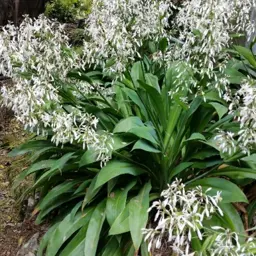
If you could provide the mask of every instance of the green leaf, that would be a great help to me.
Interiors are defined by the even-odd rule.
[[[200,252],[204,254],[202,255],[208,255],[206,254],[207,250],[209,250],[215,241],[217,237],[217,234],[213,234],[215,235],[211,235],[206,238],[204,242],[200,251],[202,251]]]
[[[35,141],[30,141],[25,143],[11,151],[8,155],[11,157],[13,157],[21,155],[32,152],[38,150],[40,150],[45,147],[52,147],[53,145],[52,143],[46,140],[33,140]]]
[[[40,210],[46,208],[50,205],[57,199],[59,198],[57,197],[66,193],[70,193],[73,192],[72,188],[75,188],[73,187],[81,181],[74,180],[76,181],[66,181],[54,187],[40,202],[36,208]]]
[[[138,176],[145,172],[143,169],[131,163],[120,161],[115,160],[108,162],[106,166],[102,168],[98,175],[96,184],[94,189],[96,189],[109,181],[114,178],[121,175],[128,174],[135,176]]]
[[[241,159],[241,160],[247,164],[250,168],[255,169],[256,169],[256,154],[252,154],[250,155],[245,157]]]
[[[219,152],[216,150],[211,148],[209,149],[205,149],[196,153],[189,157],[189,159],[198,159],[203,160],[207,158],[211,158],[210,157],[219,155]]]
[[[133,116],[122,120],[117,124],[113,132],[116,133],[125,133],[129,132],[132,128],[139,127],[144,127],[144,125],[140,118],[135,116]]]
[[[151,256],[151,255],[148,251],[148,246],[147,242],[143,241],[142,242],[141,247],[140,251],[141,249],[141,256]]]
[[[235,208],[232,204],[228,203],[221,202],[219,205],[223,212],[224,216],[221,216],[221,220],[222,218],[225,222],[227,226],[226,227],[235,232],[238,234],[239,234],[239,240],[242,245],[245,241],[246,233],[245,231],[243,222],[239,214]]]
[[[100,185],[96,190],[95,185],[97,181],[98,176],[99,175],[95,176],[91,182],[91,183],[88,189],[87,189],[85,197],[82,205],[82,209],[84,209],[85,206],[90,203],[95,196],[96,196],[99,191],[101,187]]]
[[[220,120],[228,111],[228,108],[221,104],[214,102],[216,103],[211,102],[213,103],[208,103],[214,107],[218,114]]]
[[[81,184],[79,186],[74,193],[74,195],[79,194],[82,192],[84,192],[85,193],[88,186],[91,182],[93,180],[89,179],[87,180],[86,180]]]
[[[141,139],[137,141],[134,145],[132,149],[132,151],[135,150],[143,150],[148,152],[157,153],[161,153],[161,151],[156,148],[145,140]]]
[[[238,84],[240,85],[242,81],[246,78],[245,75],[238,71],[236,68],[229,67],[224,70],[226,71],[224,71],[227,76],[227,78],[231,84]]]
[[[168,45],[168,41],[165,37],[161,39],[160,38],[159,45],[159,49],[162,53],[165,52],[166,48],[167,50]]]
[[[190,137],[190,138],[185,141],[199,140],[205,141],[207,139],[204,137],[205,136],[200,133],[193,133]]]
[[[109,231],[109,235],[116,235],[128,232],[130,231],[129,226],[129,203],[118,216],[115,220],[111,227]]]
[[[131,144],[135,141],[134,138],[132,138],[120,135],[113,135],[113,142],[114,140],[113,146],[113,150],[116,151],[120,149],[124,148]]]
[[[240,46],[234,46],[234,47],[238,52],[241,55],[254,67],[256,67],[256,61],[254,56],[252,52],[247,48]]]
[[[90,220],[86,234],[85,244],[84,251],[84,255],[89,256],[95,256],[97,251],[98,243],[101,231],[105,218],[105,212],[106,202],[105,200],[98,204],[97,206],[93,212],[92,216]]]
[[[41,240],[37,253],[38,256],[42,256],[44,255],[44,251],[47,246],[48,242],[51,240],[56,228],[58,227],[59,223],[58,221],[57,223],[56,223],[49,228],[47,232],[46,232]]]
[[[173,169],[170,171],[170,175],[169,180],[171,181],[173,177],[174,177],[191,166],[193,165],[193,162],[183,162],[181,163]]]
[[[247,178],[256,179],[256,170],[249,168],[243,168],[231,166],[229,166],[224,168],[216,170],[217,171],[212,172],[212,175],[217,176],[226,176],[231,178],[235,180],[239,179],[243,179]]]
[[[86,166],[95,162],[97,162],[98,153],[94,150],[90,149],[86,151],[81,158],[80,162],[79,163],[79,167]]]
[[[227,180],[219,178],[204,178],[206,179],[201,179],[188,184],[188,188],[195,187],[200,185],[203,189],[204,191],[208,189],[209,188],[213,188],[207,193],[211,195],[216,195],[218,191],[221,191],[222,202],[224,203],[239,202],[243,202],[248,203],[248,201],[246,197],[239,187],[237,186],[233,183]]]
[[[51,240],[50,240],[48,245],[47,248],[46,255],[51,256],[56,256],[58,252],[61,247],[68,238],[72,236],[75,232],[88,223],[92,217],[91,217],[93,212],[94,214],[93,208],[92,208],[88,210],[83,214],[80,212],[76,215],[75,219],[71,219],[71,214],[67,215],[64,220],[60,223],[58,227],[56,228]]]
[[[106,243],[106,248],[104,250],[102,254],[102,256],[123,256],[119,243],[115,237],[111,237],[110,242],[109,240],[107,244]]]
[[[152,127],[148,127],[144,126],[145,127],[136,127],[129,130],[129,133],[131,133],[135,135],[140,138],[147,140],[154,144],[159,144],[156,138],[156,134],[154,129]]]
[[[143,116],[147,119],[148,119],[148,115],[145,107],[143,103],[136,92],[134,90],[127,88],[122,88],[122,89],[126,94],[132,101],[133,102],[138,106]]]
[[[161,92],[158,81],[158,77],[150,73],[146,73],[148,74],[145,74],[146,83],[156,89],[160,95],[160,93]]]
[[[86,234],[89,222],[87,224],[83,226],[70,242],[67,245],[60,254],[60,256],[69,256],[74,255],[85,256],[84,253],[84,245],[86,237]]]
[[[141,62],[137,62],[133,64],[131,71],[131,77],[135,86],[138,87],[138,80],[140,80],[144,81],[144,74],[142,66],[143,64]]]
[[[51,159],[49,160],[44,160],[36,163],[30,166],[31,167],[22,172],[18,176],[15,180],[13,187],[14,189],[18,187],[21,182],[29,175],[32,174],[37,171],[45,169],[49,169],[53,166],[56,161]]]
[[[247,208],[248,215],[248,219],[249,225],[251,225],[253,221],[254,216],[255,218],[256,208],[256,200],[255,200],[251,202],[250,203]]]
[[[114,222],[118,216],[124,209],[126,205],[126,203],[127,195],[129,191],[136,183],[136,181],[134,181],[130,183],[123,189],[120,189],[116,190],[111,193],[110,194],[107,200],[106,209],[106,215],[109,225],[111,226]]]
[[[135,250],[138,250],[141,244],[143,237],[142,233],[142,229],[146,227],[148,219],[149,197],[149,193],[151,189],[151,185],[150,182],[146,183],[142,189],[137,197],[132,198],[129,204],[129,227]]]
[[[49,179],[57,173],[61,172],[64,167],[69,160],[73,158],[75,153],[73,152],[66,154],[59,159],[55,161],[54,161],[53,165],[52,165],[50,170],[42,174],[38,180],[37,180],[33,186],[33,188],[35,188],[39,186],[45,181],[48,179]]]

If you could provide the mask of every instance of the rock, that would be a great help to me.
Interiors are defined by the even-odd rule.
[[[38,249],[39,245],[38,241],[39,237],[39,233],[37,233],[33,235],[27,243],[23,245],[16,255],[17,256],[36,256],[36,253]]]

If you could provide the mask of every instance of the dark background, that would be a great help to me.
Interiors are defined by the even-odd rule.
[[[16,23],[17,24],[24,14],[28,14],[32,17],[35,17],[44,12],[45,5],[48,0],[0,0],[0,26],[7,24],[8,20],[9,20]]]

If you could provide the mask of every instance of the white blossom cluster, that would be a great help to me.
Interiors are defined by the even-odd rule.
[[[222,256],[251,256],[256,255],[254,254],[252,249],[254,249],[255,251],[256,245],[255,241],[253,238],[249,238],[245,243],[241,245],[239,241],[239,237],[237,233],[235,232],[230,231],[229,229],[225,230],[224,228],[220,227],[212,227],[213,230],[218,230],[217,235],[212,245],[208,250],[211,256],[217,256],[221,255]]]
[[[244,80],[240,86],[240,88],[233,97],[227,94],[225,98],[230,104],[229,108],[231,113],[232,113],[240,124],[239,132],[236,133],[227,131],[219,131],[219,132],[215,139],[220,150],[224,153],[227,152],[230,156],[238,150],[241,150],[244,154],[249,154],[252,148],[256,143],[256,83],[254,79],[248,79]]]
[[[152,247],[161,248],[162,242],[167,240],[173,251],[178,255],[194,255],[191,252],[191,245],[192,233],[198,234],[197,235],[200,240],[204,239],[202,231],[203,227],[203,220],[206,218],[210,218],[213,213],[217,212],[221,215],[224,215],[218,205],[221,200],[220,192],[218,192],[216,196],[211,196],[207,195],[207,190],[204,194],[200,186],[190,190],[185,190],[185,186],[180,180],[176,180],[170,185],[168,185],[168,189],[163,191],[161,195],[164,199],[162,200],[154,202],[149,211],[153,210],[153,209],[157,211],[154,221],[156,222],[156,227],[142,230],[145,235],[145,240],[149,240],[148,250],[150,251]]]
[[[134,61],[137,57],[141,57],[139,49],[142,47],[143,43],[150,39],[157,41],[162,37],[166,35],[166,29],[169,25],[168,20],[171,11],[170,7],[173,6],[172,2],[167,0],[154,0],[150,1],[144,0],[93,0],[91,11],[87,21],[88,25],[86,32],[90,39],[84,43],[84,52],[85,58],[88,64],[100,65],[106,70],[116,73],[120,73],[124,71],[128,63]]]
[[[184,42],[184,43],[177,55],[180,58],[189,60],[192,66],[193,66],[202,74],[206,74],[211,77],[213,69],[218,65],[217,61],[225,58],[223,50],[228,46],[232,38],[232,34],[239,33],[247,33],[249,37],[255,33],[255,27],[250,20],[250,13],[253,6],[255,6],[255,0],[245,0],[241,1],[227,0],[193,0],[189,1],[184,1],[174,22],[179,30],[179,39]]]
[[[12,78],[12,85],[5,86],[1,88],[2,99],[2,103],[13,110],[18,120],[33,131],[36,129],[38,133],[46,134],[49,129],[54,133],[52,139],[56,144],[73,143],[80,143],[89,148],[95,149],[99,154],[99,159],[103,162],[107,161],[111,154],[109,144],[111,140],[107,134],[101,135],[96,131],[98,120],[96,117],[75,108],[70,112],[63,108],[62,100],[58,93],[61,86],[66,82],[71,83],[67,78],[67,73],[74,68],[79,68],[82,63],[81,59],[75,52],[68,43],[68,38],[65,34],[63,25],[52,21],[42,16],[37,19],[32,19],[27,16],[18,28],[9,23],[0,33],[0,74],[7,76]],[[86,85],[88,91],[90,87]]]

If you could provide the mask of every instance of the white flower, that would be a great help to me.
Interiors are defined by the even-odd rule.
[[[240,244],[239,239],[239,235],[235,232],[233,232],[227,229],[227,230],[221,227],[212,227],[213,230],[217,230],[217,235],[212,245],[208,250],[209,254],[213,256],[217,256],[221,255],[226,256],[251,256],[255,255],[251,249],[255,249],[256,248],[256,244],[254,239],[250,238],[246,243],[242,244]]]
[[[67,77],[67,73],[72,69],[80,68],[83,64],[82,60],[71,47],[68,43],[68,38],[65,34],[63,25],[52,21],[42,16],[37,19],[31,19],[27,16],[18,28],[10,24],[4,27],[0,34],[0,73],[4,75],[12,78],[13,84],[9,86],[2,87],[1,91],[2,97],[2,103],[13,110],[17,119],[25,125],[25,127],[44,135],[47,134],[48,128],[53,132],[52,141],[57,144],[74,143],[81,143],[83,147],[95,150],[98,154],[98,159],[103,164],[107,162],[111,156],[112,147],[112,143],[111,135],[106,132],[99,134],[97,130],[98,119],[94,116],[74,107],[67,111],[62,103],[62,98],[59,93],[61,89],[62,85],[72,84]],[[82,83],[74,87],[75,92],[74,95],[79,96],[92,93],[93,87],[87,83]]]
[[[203,238],[203,225],[202,223],[205,218],[210,218],[214,212],[218,212],[221,216],[223,214],[217,203],[221,200],[220,193],[219,191],[216,196],[210,196],[205,194],[200,186],[190,190],[185,191],[185,186],[181,181],[177,180],[168,186],[168,189],[163,191],[161,195],[164,200],[154,202],[149,211],[153,209],[157,210],[154,221],[156,222],[156,228],[144,229],[142,234],[145,234],[145,240],[149,241],[148,249],[150,252],[152,245],[159,249],[163,240],[167,240],[173,250],[179,255],[191,255],[191,247],[192,232],[195,232],[201,241]]]
[[[240,124],[240,129],[238,133],[234,133],[227,131],[220,131],[218,135],[215,138],[219,147],[222,152],[226,152],[230,155],[234,153],[239,149],[244,153],[249,154],[251,150],[251,148],[255,146],[256,140],[256,85],[255,80],[248,78],[242,82],[240,89],[236,93],[233,97],[229,94],[225,97],[229,104],[230,113],[234,115],[236,119]]]
[[[91,12],[88,18],[86,32],[90,38],[88,41],[84,42],[84,51],[85,59],[88,64],[100,65],[107,71],[120,73],[124,71],[127,64],[133,61],[138,57],[141,58],[139,49],[142,47],[143,43],[150,39],[157,41],[166,34],[166,29],[169,25],[168,22],[168,18],[170,14],[171,1],[163,0],[144,1],[142,0],[93,0],[92,5]],[[110,66],[106,61],[112,62]]]

